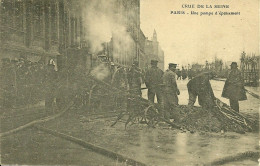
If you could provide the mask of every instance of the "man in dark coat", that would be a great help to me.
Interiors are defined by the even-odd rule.
[[[127,76],[128,80],[130,93],[140,96],[142,95],[141,90],[142,75],[142,71],[141,70],[138,66],[138,61],[134,61],[134,62],[132,66],[128,72]]]
[[[148,69],[145,74],[145,82],[146,86],[148,89],[148,100],[154,103],[154,101],[155,95],[156,95],[158,103],[161,104],[162,104],[162,90],[163,78],[162,80],[163,75],[163,71],[157,67],[158,61],[156,60],[151,60],[151,68]]]
[[[133,113],[133,111],[135,111],[139,112],[141,109],[140,104],[137,102],[139,101],[141,96],[142,96],[141,88],[142,78],[142,72],[140,68],[138,67],[139,65],[138,61],[134,61],[132,66],[131,67],[128,71],[127,76],[128,80],[129,88],[130,95],[128,96],[127,109],[129,112]]]
[[[210,72],[209,73],[205,72],[198,75],[189,81],[187,85],[188,89],[189,97],[189,101],[188,106],[193,106],[196,100],[197,96],[198,96],[199,105],[200,105],[205,108],[210,108],[215,106],[215,97],[209,80],[213,78],[214,77],[214,73]]]
[[[244,86],[244,81],[240,71],[238,70],[236,62],[232,62],[231,65],[231,70],[228,76],[223,89],[222,96],[223,97],[227,98],[230,100],[230,104],[231,108],[238,112],[239,112],[239,102],[237,101],[247,100],[247,98]]]
[[[166,110],[170,110],[173,107],[177,105],[178,105],[178,96],[176,96],[180,94],[180,92],[177,85],[176,80],[176,74],[175,72],[177,64],[170,63],[169,65],[169,69],[167,69],[163,76],[164,92],[164,107]]]

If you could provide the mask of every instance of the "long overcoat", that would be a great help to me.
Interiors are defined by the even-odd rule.
[[[178,105],[178,91],[179,91],[177,86],[176,79],[176,73],[168,69],[164,74],[163,76],[164,92],[164,101],[166,108],[169,106],[171,107],[172,106]]]
[[[232,69],[229,74],[225,83],[222,93],[222,97],[228,98],[228,99],[241,101],[243,100],[247,100],[246,91],[245,91],[243,78],[240,71],[237,69]]]
[[[160,69],[157,67],[153,67],[149,68],[146,72],[145,77],[145,83],[147,88],[151,90],[158,89],[160,89],[162,84],[163,84],[163,76],[164,72]]]

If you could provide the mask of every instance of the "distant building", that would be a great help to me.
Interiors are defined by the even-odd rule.
[[[140,30],[139,43],[140,48],[139,53],[139,67],[143,69],[144,68],[145,68],[147,62],[146,61],[145,46],[146,38],[143,32],[141,31],[143,30]]]
[[[144,51],[140,49],[141,45],[139,37],[141,32],[140,25],[140,0],[116,0],[115,11],[115,17],[118,17],[118,25],[124,27],[125,29],[120,32],[115,32],[112,34],[112,38],[110,42],[109,43],[109,48],[110,60],[116,63],[117,64],[122,64],[120,65],[128,66],[132,65],[132,64],[134,60],[138,60],[138,62],[140,58],[140,54]]]
[[[158,60],[158,67],[163,70],[164,70],[164,52],[160,46],[158,41],[157,38],[157,34],[155,30],[154,31],[153,35],[152,40],[148,40],[148,38],[146,38],[145,47],[146,62],[145,63],[146,65],[144,66],[148,67],[150,64],[151,59]]]
[[[159,58],[158,67],[163,70],[164,70],[164,52],[159,45],[158,52],[158,60]]]

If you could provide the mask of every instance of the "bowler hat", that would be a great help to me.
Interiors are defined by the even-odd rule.
[[[233,62],[232,61],[231,66],[233,65],[238,66],[237,63],[238,62]]]

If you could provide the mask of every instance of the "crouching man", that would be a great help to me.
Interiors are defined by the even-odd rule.
[[[196,101],[197,95],[198,97],[198,99],[199,105],[203,107],[204,108],[211,108],[215,106],[215,97],[209,80],[213,78],[215,76],[213,72],[209,72],[205,73],[202,73],[198,75],[189,81],[187,85],[188,89],[189,97],[189,101],[188,106],[193,106]]]

